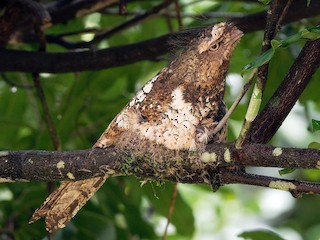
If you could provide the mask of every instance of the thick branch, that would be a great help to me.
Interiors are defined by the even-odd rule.
[[[193,152],[177,152],[159,147],[159,152],[155,154],[141,153],[133,153],[129,151],[120,151],[114,148],[81,150],[77,151],[4,151],[0,152],[0,176],[4,182],[6,180],[20,181],[77,180],[98,176],[106,175],[134,175],[145,179],[166,180],[177,182],[194,183],[208,183],[208,175],[222,172],[221,169],[235,169],[228,167],[233,166],[241,167],[246,166],[294,168],[320,168],[320,150],[314,149],[276,148],[268,145],[252,144],[248,144],[244,149],[237,149],[231,144],[212,144],[207,147],[206,152],[199,153]]]
[[[59,73],[66,72],[74,72],[90,70],[98,70],[125,65],[140,61],[153,59],[157,56],[165,54],[168,50],[168,45],[164,44],[168,39],[170,35],[166,35],[158,38],[124,46],[114,47],[96,51],[66,52],[68,53],[51,53],[22,51],[0,51],[0,71],[40,72]]]
[[[193,31],[169,34],[153,39],[129,45],[109,48],[105,50],[62,53],[42,53],[23,51],[0,51],[0,71],[44,72],[49,72],[53,73],[79,71],[96,70],[126,65],[143,60],[151,60],[168,52],[171,47],[169,43],[172,38],[192,39],[201,29]],[[319,14],[320,10],[320,1],[312,1],[311,5],[308,9],[304,1],[299,1],[293,5],[284,21],[286,23],[298,20],[307,17],[311,17]],[[239,28],[245,32],[250,32],[259,30],[264,28],[265,20],[265,12],[252,15],[234,21]]]

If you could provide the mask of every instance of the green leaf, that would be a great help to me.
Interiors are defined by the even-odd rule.
[[[269,62],[274,55],[276,50],[280,47],[287,47],[287,46],[296,42],[302,39],[315,40],[319,38],[320,38],[320,25],[312,27],[308,28],[307,28],[285,39],[280,41],[276,40],[275,39],[271,40],[271,48],[264,53],[253,61],[245,66],[242,71],[241,74],[242,75],[247,71],[257,68]]]
[[[270,231],[271,230],[262,229],[262,230],[249,231],[243,232],[238,236],[248,240],[284,240],[284,239],[274,232]]]
[[[320,36],[320,25],[312,27],[311,27],[303,30],[301,33],[301,38],[312,40],[315,40],[319,38]]]
[[[279,174],[282,175],[290,174],[291,173],[295,171],[296,169],[289,168],[285,168],[280,170],[279,169]]]
[[[320,121],[313,119],[312,120],[312,128],[314,132],[320,130]]]
[[[257,58],[252,62],[245,66],[242,71],[241,74],[243,77],[244,72],[248,71],[261,66],[270,61],[274,54],[274,50],[271,48],[262,55]]]
[[[270,61],[271,59],[274,55],[276,49],[278,48],[283,44],[279,41],[274,39],[272,40],[271,41],[271,48],[259,57],[256,60],[249,64],[244,67],[241,74],[242,75],[244,71],[247,71],[261,66]]]

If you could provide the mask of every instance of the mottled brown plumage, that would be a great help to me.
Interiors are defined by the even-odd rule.
[[[225,86],[225,79],[230,59],[234,48],[243,33],[231,24],[221,23],[209,28],[191,42],[182,52],[178,58],[173,61],[143,87],[130,102],[114,119],[93,147],[98,148],[105,148],[111,146],[122,148],[128,146],[134,146],[137,142],[157,144],[161,144],[170,149],[185,150],[195,150],[203,148],[210,141],[220,142],[225,140],[225,128],[213,136],[212,132],[227,110],[223,102]],[[100,177],[74,182],[64,182],[56,191],[51,194],[40,208],[36,210],[31,219],[32,222],[42,217],[46,217],[46,229],[51,232],[63,227],[69,221],[105,181],[106,177]]]

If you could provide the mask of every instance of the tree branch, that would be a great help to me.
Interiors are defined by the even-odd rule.
[[[22,0],[12,2],[17,2],[17,7],[14,9],[16,17],[13,22],[14,24],[14,28],[9,28],[5,29],[4,34],[1,30],[1,35],[0,40],[2,38],[8,41],[10,36],[14,37],[13,42],[22,42],[26,40],[30,41],[34,41],[36,37],[32,31],[33,27],[31,16],[27,10],[30,10],[37,13],[37,17],[42,20],[42,24],[45,28],[53,24],[66,23],[66,22],[75,18],[84,16],[93,12],[99,11],[117,2],[117,0],[87,0],[67,1],[63,0],[53,1],[46,4],[38,3],[34,1]],[[8,21],[8,17],[5,17],[5,26]],[[8,6],[12,5],[11,2]]]
[[[284,7],[280,3],[284,1],[280,0],[274,0],[272,1],[271,1],[269,10],[267,12],[266,25],[264,33],[264,36],[262,44],[261,55],[267,51],[271,46],[271,40],[275,37],[278,30],[277,27],[279,20],[280,17]],[[267,63],[258,68],[257,81],[256,83],[263,94],[265,86],[267,81],[268,75],[268,68],[269,64]]]
[[[45,6],[48,12],[49,12],[52,19],[52,23],[54,24],[66,22],[77,17],[81,17],[88,14],[98,11],[100,11],[109,6],[118,2],[117,0],[87,0],[69,1],[61,0],[59,1],[55,1],[46,5]]]
[[[306,1],[302,0],[295,0],[290,7],[290,11],[287,12],[285,17],[283,20],[282,24],[286,24],[300,20],[304,18],[308,18],[310,17],[319,15],[320,5],[320,1],[311,1],[309,7],[307,6]],[[253,32],[264,29],[266,24],[266,16],[267,16],[266,12],[259,12],[261,13],[252,14],[242,18],[237,18],[229,20],[235,23],[244,32]]]
[[[221,18],[228,19],[235,18],[233,19],[244,17],[247,15],[241,12],[215,12],[195,13],[182,13],[184,12],[180,13],[181,18],[203,19],[216,18]],[[119,13],[116,9],[108,8],[100,12],[103,14],[110,15],[114,15],[118,16],[120,14]],[[164,17],[169,18],[177,18],[178,14],[175,12],[162,12],[157,15]],[[126,16],[133,16],[145,14],[145,11],[131,11],[126,13]]]
[[[272,177],[269,177],[252,174],[248,174],[240,171],[236,172],[232,172],[224,171],[222,175],[222,181],[226,184],[243,184],[259,186],[268,187],[276,189],[288,191],[295,197],[300,197],[301,193],[312,194],[320,194],[320,183],[314,183],[302,181],[298,181],[285,179],[280,179]]]
[[[320,169],[320,151],[316,149],[306,149],[284,148],[274,147],[269,145],[253,144],[249,144],[243,149],[236,149],[233,144],[209,144],[205,152],[194,152],[169,150],[161,146],[157,146],[158,152],[153,154],[143,151],[138,153],[127,150],[119,150],[114,148],[81,150],[75,151],[41,151],[37,150],[19,151],[0,151],[0,176],[3,181],[42,181],[79,180],[99,176],[106,174],[111,176],[124,175],[134,175],[145,179],[162,180],[166,180],[175,182],[194,183],[208,183],[210,174],[222,172],[221,169],[231,169],[230,167],[242,168],[246,166],[273,167],[289,168]]]
[[[100,42],[100,41],[108,38],[121,31],[122,31],[139,23],[156,14],[173,3],[173,0],[166,0],[148,11],[141,15],[139,15],[111,29],[102,33],[98,34],[90,41],[85,42],[83,41],[77,42],[73,42],[67,41],[59,37],[52,35],[48,35],[46,40],[50,43],[57,43],[62,46],[68,49],[87,48],[88,48],[96,43]]]
[[[144,60],[154,60],[156,57],[167,53],[169,47],[167,42],[172,33],[158,38],[124,46],[114,47],[96,51],[93,50],[77,52],[55,53],[50,53],[8,50],[0,51],[0,71],[5,72],[3,71],[38,72],[58,73],[69,72],[75,72],[91,70],[98,70],[120,66],[126,65]]]

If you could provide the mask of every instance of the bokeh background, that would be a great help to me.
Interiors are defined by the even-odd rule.
[[[250,186],[235,185],[222,187],[219,191],[213,193],[209,186],[179,184],[177,199],[168,234],[169,240],[192,239],[267,239],[316,240],[320,239],[320,196],[304,195],[300,198],[296,199],[286,192]],[[96,71],[73,72],[57,74],[41,73],[40,77],[51,114],[57,129],[63,150],[73,150],[90,148],[113,118],[145,83],[160,71],[179,49],[176,45],[168,55],[156,58],[152,61],[144,61],[120,67]],[[110,179],[78,214],[68,226],[55,234],[54,239],[160,239],[164,230],[172,189],[172,183],[149,182],[141,186],[143,180],[132,177],[116,177]],[[18,150],[35,149],[52,150],[53,147],[40,103],[30,73],[14,72],[3,72],[0,76],[0,150]],[[269,9],[267,4],[257,1],[197,1],[179,0],[181,27],[175,5],[173,4],[139,23],[95,44],[94,48],[99,49],[129,44],[157,37],[182,28],[188,28],[211,24],[234,17],[238,18]],[[28,220],[34,210],[42,203],[47,193],[47,183],[4,183],[0,185],[0,230],[2,239],[46,239],[46,234],[43,220],[29,226]],[[319,147],[319,132],[312,130],[311,120],[320,118],[319,70],[270,144],[278,146],[306,148],[310,145]],[[94,36],[95,31],[107,30],[146,12],[163,1],[127,1],[127,15],[118,15],[118,4],[111,5],[102,10],[49,27],[44,30],[46,35],[54,35],[88,29],[96,29],[65,37],[71,41],[90,41]],[[240,90],[248,74],[240,75],[242,68],[259,56],[264,31],[257,31],[245,35],[234,52],[227,79],[226,104],[230,106]],[[262,106],[268,100],[287,72],[305,42],[301,41],[279,50],[270,62],[269,77]],[[250,98],[250,90],[229,120],[228,141],[234,141],[239,133]],[[315,16],[283,26],[276,39],[284,39],[307,27],[314,26],[319,22],[320,16]],[[319,170],[295,171],[282,177],[316,181],[320,180]],[[37,51],[38,47],[34,41],[7,44],[7,48],[20,50]],[[252,169],[248,171],[271,176],[279,176],[278,169]],[[60,52],[73,51],[53,43],[47,43],[47,52]],[[59,1],[41,1],[45,6]]]

